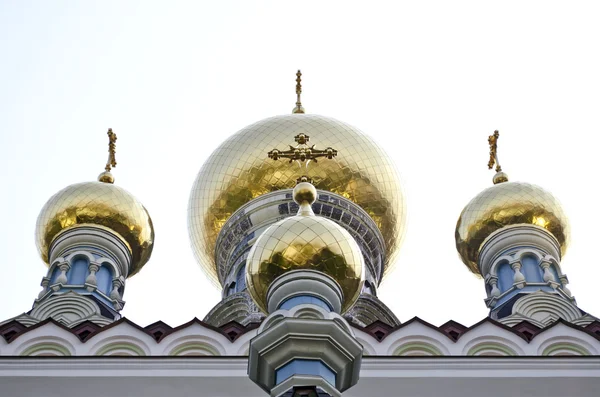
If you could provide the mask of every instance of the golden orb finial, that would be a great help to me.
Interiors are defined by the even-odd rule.
[[[299,205],[298,215],[307,216],[314,216],[314,213],[312,209],[312,204],[316,201],[317,197],[317,192],[315,187],[310,183],[305,181],[301,181],[295,186],[293,190],[293,198],[295,202]]]
[[[297,99],[296,106],[291,113],[296,114],[303,114],[305,113],[305,109],[303,107],[301,103],[301,92],[302,94],[301,78],[302,74],[300,70],[298,70],[296,74],[297,78],[296,79],[297,84],[296,85],[296,89]]]
[[[488,169],[492,169],[495,163],[496,167],[496,173],[493,178],[493,183],[496,184],[506,182],[508,181],[508,175],[503,172],[498,159],[497,150],[497,141],[499,137],[499,131],[495,130],[493,135],[488,136],[488,142],[490,149],[490,156],[488,164]]]
[[[107,162],[105,167],[105,171],[101,173],[98,177],[98,181],[106,183],[114,183],[114,176],[110,173],[112,167],[116,167],[117,164],[115,156],[116,150],[116,144],[117,136],[110,127],[107,132],[109,139],[109,146],[108,150],[109,154]]]

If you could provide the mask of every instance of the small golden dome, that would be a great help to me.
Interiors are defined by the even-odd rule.
[[[286,218],[272,225],[257,239],[248,256],[246,268],[246,282],[248,290],[254,301],[263,311],[267,312],[266,296],[269,287],[276,278],[289,271],[303,269],[308,269],[322,272],[332,277],[340,286],[343,293],[342,312],[346,311],[358,300],[364,281],[364,265],[361,251],[353,237],[343,228],[327,218],[314,216],[310,205],[316,198],[316,189],[309,183],[303,182],[298,184],[294,190],[294,198],[300,205],[298,215]]]
[[[144,266],[151,256],[154,240],[154,231],[151,218],[144,206],[132,195],[124,189],[113,184],[93,181],[70,185],[52,196],[44,206],[38,217],[36,227],[36,245],[43,260],[48,264],[49,248],[54,239],[63,231],[84,225],[92,225],[105,227],[116,233],[128,247],[132,256],[132,262],[128,276],[135,274]]]
[[[509,225],[526,224],[542,227],[552,234],[558,241],[561,251],[561,255],[565,255],[569,243],[570,229],[568,220],[559,201],[550,193],[538,186],[522,182],[500,182],[484,190],[469,202],[462,212],[458,220],[455,233],[456,246],[462,260],[473,273],[480,274],[477,263],[480,248],[488,236],[497,230]]]
[[[384,276],[390,272],[405,233],[406,206],[400,179],[392,160],[374,141],[359,130],[343,122],[324,116],[305,114],[292,114],[273,117],[259,121],[243,129],[230,137],[218,147],[204,164],[197,176],[191,191],[188,210],[188,228],[193,251],[198,262],[212,281],[219,284],[215,258],[215,247],[218,234],[231,215],[240,207],[263,194],[292,187],[298,178],[304,175],[310,178],[317,189],[336,193],[356,203],[370,215],[381,231],[385,244]],[[311,162],[308,168],[291,166],[286,159],[274,160],[267,157],[267,152],[273,149],[288,149],[295,136],[306,133],[317,149],[334,148],[339,152],[334,159]]]

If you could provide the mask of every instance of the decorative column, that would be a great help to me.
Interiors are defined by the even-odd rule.
[[[66,274],[70,267],[70,265],[66,262],[62,263],[58,266],[60,270],[60,275],[57,277],[56,282],[58,284],[67,284],[68,280]],[[52,287],[56,290],[60,289],[60,286],[56,285],[58,286]]]
[[[91,262],[90,263],[88,268],[90,272],[85,281],[86,286],[88,291],[93,291],[97,285],[97,282],[96,273],[99,269],[99,268],[98,264]]]
[[[42,299],[44,297],[48,290],[48,285],[50,281],[50,278],[46,277],[43,277],[41,283],[42,289],[39,294],[38,297],[38,299]]]
[[[563,292],[569,297],[572,297],[572,295],[571,291],[567,288],[568,280],[567,276],[563,274],[563,275],[560,276],[560,279],[562,287]]]
[[[514,271],[513,281],[516,287],[519,288],[523,288],[525,284],[524,281],[525,281],[525,277],[524,276],[521,272],[521,263],[517,261],[515,261],[511,266]]]
[[[497,286],[498,278],[495,276],[491,276],[488,283],[489,284],[491,285],[491,289],[490,294],[491,297],[495,297],[497,298],[501,293]]]

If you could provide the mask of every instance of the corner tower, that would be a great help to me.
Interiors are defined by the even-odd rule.
[[[59,191],[48,200],[38,216],[35,235],[37,248],[42,259],[49,268],[46,276],[42,278],[42,289],[34,302],[32,310],[15,318],[22,323],[30,326],[50,317],[71,327],[88,320],[100,325],[106,325],[120,318],[119,313],[125,303],[123,299],[126,279],[140,271],[150,258],[154,242],[154,231],[151,218],[144,206],[132,195],[124,189],[115,185],[111,170],[116,164],[115,154],[117,135],[109,128],[109,157],[105,168],[96,181],[73,184]]]
[[[540,187],[526,182],[510,182],[498,162],[497,145],[499,134],[496,130],[488,139],[490,150],[489,168],[497,167],[493,181],[494,185],[481,192],[466,205],[458,220],[455,233],[456,247],[461,258],[470,271],[484,279],[487,296],[485,302],[490,311],[490,316],[508,325],[515,325],[525,319],[541,327],[560,319],[583,325],[594,320],[577,307],[575,299],[567,287],[568,279],[562,270],[561,263],[569,245],[570,229],[569,222],[560,203],[552,194]]]

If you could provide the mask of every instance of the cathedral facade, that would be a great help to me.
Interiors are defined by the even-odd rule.
[[[222,291],[222,298],[205,317],[174,327],[160,321],[144,327],[121,317],[127,279],[138,273],[151,258],[155,230],[150,215],[138,198],[116,184],[114,174],[117,134],[109,129],[109,159],[98,180],[70,185],[51,197],[41,211],[35,228],[37,249],[48,267],[32,309],[0,323],[0,395],[5,396],[192,396],[540,396],[598,396],[600,392],[600,320],[578,307],[560,263],[569,248],[570,226],[560,202],[549,192],[533,183],[511,181],[498,162],[498,131],[488,137],[493,184],[474,197],[458,216],[455,232],[456,249],[467,269],[481,278],[490,315],[470,327],[451,321],[437,327],[416,317],[403,324],[377,295],[380,282],[392,271],[406,231],[406,208],[403,190],[392,160],[380,146],[357,128],[329,117],[307,114],[301,102],[301,72],[297,72],[297,101],[292,113],[259,121],[230,136],[207,159],[193,183],[188,206],[188,226],[192,250],[205,275]]]

